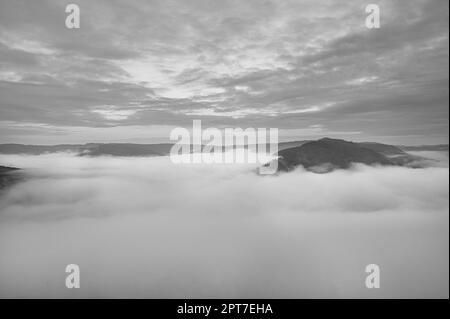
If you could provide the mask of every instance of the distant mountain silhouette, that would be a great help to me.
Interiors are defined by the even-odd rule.
[[[169,155],[171,148],[174,144],[170,143],[152,144],[117,143],[89,143],[87,144],[72,144],[50,145],[34,145],[12,144],[0,144],[0,154],[22,154],[37,155],[49,153],[66,152],[71,152],[83,156],[100,156],[104,155],[117,156],[162,156]],[[278,148],[279,150],[301,145],[309,141],[293,141],[291,142],[283,142],[279,143]],[[221,147],[223,151],[234,147],[224,147]],[[266,148],[268,151],[269,147],[267,144]],[[247,145],[242,147],[248,147]]]
[[[13,144],[0,144],[0,154],[21,154],[38,155],[47,153],[66,152],[73,152],[78,153],[98,146],[98,144],[86,144],[82,145],[74,144],[48,145],[35,145]]]
[[[324,138],[319,140],[307,142],[299,146],[291,148],[284,149],[278,152],[278,171],[290,171],[301,165],[308,170],[320,173],[328,172],[336,168],[346,169],[355,163],[360,163],[368,165],[406,165],[419,159],[408,154],[395,146],[377,143],[356,143],[338,139]]]
[[[90,143],[86,144],[69,144],[53,145],[49,146],[45,145],[33,145],[11,144],[0,144],[0,154],[23,154],[38,155],[47,153],[70,152],[83,156],[100,156],[104,155],[119,156],[159,156],[168,155],[173,144],[168,143],[162,144],[143,144],[121,143]]]
[[[0,154],[23,154],[38,155],[47,153],[66,152],[70,152],[75,153],[81,156],[100,156],[104,155],[117,156],[162,156],[169,155],[171,148],[174,144],[170,143],[150,144],[118,143],[89,143],[85,144],[71,144],[49,145],[34,145],[12,144],[0,144]],[[448,145],[403,146],[396,146],[378,143],[366,142],[361,143],[352,143],[377,152],[389,157],[395,156],[399,157],[407,155],[406,151],[448,151]],[[280,142],[277,150],[282,151],[286,149],[297,148],[307,143],[314,142],[310,140],[305,140],[301,141]],[[223,151],[234,147],[222,147]],[[268,151],[269,147],[267,144],[266,148]],[[247,148],[247,145],[241,147]]]
[[[336,168],[347,169],[354,163],[360,163],[368,165],[392,165],[414,167],[423,167],[425,158],[411,155],[407,151],[448,151],[448,145],[414,146],[395,146],[386,144],[370,142],[351,142],[339,139],[323,138],[316,141],[298,141],[282,142],[278,144],[278,171],[290,171],[302,165],[305,169],[319,173],[328,172]],[[75,153],[79,156],[168,156],[174,143],[150,144],[116,143],[89,143],[87,144],[35,145],[9,144],[0,144],[0,154],[29,154],[36,155],[48,153],[65,152]],[[11,179],[10,175],[1,179],[5,181]],[[223,151],[234,147],[222,147]],[[240,147],[248,148],[248,144]],[[266,145],[266,151],[270,146]],[[193,150],[191,145],[189,149]]]
[[[437,145],[431,145],[411,146],[399,146],[401,149],[407,152],[410,151],[449,151],[449,145],[447,144],[441,144]]]
[[[168,155],[173,145],[168,143],[162,144],[141,144],[119,143],[113,143],[109,144],[98,144],[93,147],[85,148],[81,148],[80,155],[99,156],[103,155],[120,156],[161,156]]]

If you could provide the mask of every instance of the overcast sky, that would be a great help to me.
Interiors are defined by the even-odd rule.
[[[367,29],[365,7],[373,1],[325,1],[247,0],[120,1],[102,0],[44,1],[0,0],[0,143],[12,142],[40,144],[99,142],[160,142],[168,140],[170,129],[176,126],[191,127],[193,119],[200,119],[205,127],[278,127],[281,139],[311,139],[325,136],[403,144],[448,143],[449,89],[449,21],[447,0],[409,1],[375,1],[381,7],[381,29]],[[65,28],[65,6],[72,1],[81,7],[81,29]]]

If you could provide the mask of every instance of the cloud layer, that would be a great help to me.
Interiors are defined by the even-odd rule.
[[[379,1],[381,12],[381,29],[369,30],[364,26],[366,1],[259,1],[215,1],[203,0],[181,1],[127,1],[126,6],[120,1],[77,1],[81,9],[81,30],[69,30],[64,27],[66,1],[41,1],[37,2],[0,0],[0,101],[1,135],[4,142],[47,143],[135,139],[148,140],[153,136],[147,131],[156,125],[189,126],[194,118],[202,119],[208,126],[279,127],[290,138],[331,135],[344,138],[350,134],[356,138],[408,144],[448,142],[448,2],[444,0],[414,0],[407,3],[392,1]],[[91,134],[84,135],[86,127]]]
[[[347,171],[337,171],[322,175],[301,170],[278,176],[259,177],[248,165],[173,165],[168,158],[83,158],[63,153],[37,156],[1,155],[1,164],[13,163],[26,169],[31,178],[15,186],[0,198],[0,297],[7,297],[215,297],[219,298],[382,297],[448,297],[448,224],[449,194],[448,165],[423,169],[413,169],[394,167],[378,168],[359,166]],[[381,268],[381,290],[367,290],[364,285],[364,266],[376,262]],[[64,287],[65,265],[75,263],[81,266],[81,290],[69,290]]]

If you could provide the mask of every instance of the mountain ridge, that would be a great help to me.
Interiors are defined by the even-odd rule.
[[[100,156],[104,155],[119,156],[163,156],[169,154],[173,143],[154,143],[150,144],[128,143],[97,143],[75,144],[36,145],[12,143],[0,144],[0,154],[18,154],[39,155],[48,153],[67,152],[74,152],[81,156]],[[374,142],[353,142],[386,155],[403,155],[410,151],[448,151],[448,145],[444,144],[432,145],[414,146],[392,145]],[[278,147],[279,152],[294,147],[298,147],[315,140],[301,140],[297,141],[279,142]]]
[[[388,166],[406,166],[415,168],[422,167],[420,163],[421,157],[411,155],[396,146],[381,143],[365,142],[361,143],[346,141],[341,139],[323,138],[318,140],[308,142],[296,147],[284,149],[278,152],[278,171],[290,172],[299,166],[303,166],[307,170],[319,173],[324,173],[329,172],[335,169],[348,169],[354,164],[358,164]]]

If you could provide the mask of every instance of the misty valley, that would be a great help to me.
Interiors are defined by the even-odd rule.
[[[448,287],[448,206],[448,148],[407,149],[380,144],[351,143],[339,140],[324,139],[316,141],[280,143],[279,172],[268,179],[256,173],[257,164],[173,164],[168,154],[172,145],[89,145],[90,156],[79,146],[55,146],[51,152],[48,147],[30,149],[24,146],[0,146],[1,181],[0,198],[0,284],[2,297],[27,296],[52,297],[142,297],[149,298],[222,297],[243,298],[251,296],[263,298],[304,297],[392,297],[443,296]],[[79,265],[81,272],[81,289],[68,289],[64,287],[65,266],[73,263]],[[367,289],[364,284],[366,264],[379,264],[382,280],[380,289]],[[31,263],[36,271],[26,271]],[[331,156],[334,162],[323,165]],[[109,287],[100,292],[98,287]]]

